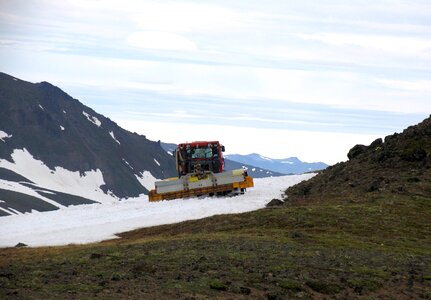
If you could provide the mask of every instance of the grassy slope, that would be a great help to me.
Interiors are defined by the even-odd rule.
[[[387,194],[378,194],[357,202],[343,203],[336,201],[291,204],[286,206],[237,215],[217,216],[206,219],[144,229],[122,234],[122,239],[92,245],[27,249],[0,249],[0,298],[81,298],[96,297],[116,299],[120,297],[135,298],[203,298],[207,297],[281,299],[290,297],[299,298],[323,298],[333,295],[339,298],[371,298],[384,295],[390,298],[431,298],[431,199],[423,197]]]

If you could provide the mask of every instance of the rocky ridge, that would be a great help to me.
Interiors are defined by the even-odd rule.
[[[378,196],[382,194],[395,194],[431,197],[431,116],[418,124],[407,128],[401,133],[395,133],[382,139],[377,139],[368,146],[362,145],[355,145],[348,153],[349,160],[329,167],[310,180],[287,189],[286,194],[289,201],[305,199],[326,199],[330,197],[345,200],[359,200],[369,196]]]

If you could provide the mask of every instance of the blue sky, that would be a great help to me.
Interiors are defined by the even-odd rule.
[[[176,142],[217,138],[225,144],[228,152],[245,154],[253,152],[276,158],[296,156],[303,160],[333,163],[345,160],[347,151],[357,143],[370,144],[376,137],[382,137],[419,122],[431,113],[431,1],[241,1],[106,1],[0,0],[0,71],[33,82],[48,81],[58,86],[80,101],[112,119],[125,128],[146,135],[149,139]]]

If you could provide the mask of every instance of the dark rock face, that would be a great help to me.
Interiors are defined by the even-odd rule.
[[[136,196],[147,191],[139,182],[135,175],[139,175],[144,171],[149,171],[155,178],[164,178],[176,175],[173,158],[162,149],[159,143],[148,140],[144,136],[129,132],[121,128],[114,122],[74,99],[57,87],[45,82],[35,84],[16,79],[4,73],[0,73],[0,130],[13,136],[5,142],[0,141],[0,159],[6,159],[12,162],[11,155],[14,149],[26,149],[34,158],[42,161],[51,169],[60,166],[68,170],[82,173],[86,171],[100,169],[103,175],[106,185],[101,188],[106,192],[109,190],[119,198]],[[0,175],[13,176],[6,171],[1,170]]]
[[[46,211],[51,211],[59,208],[51,204],[36,197],[28,195],[23,193],[7,190],[0,189],[0,199],[5,202],[0,202],[0,208],[11,209],[17,210],[22,213],[31,212],[33,209],[41,212]],[[5,213],[0,216],[6,215]],[[83,204],[82,202],[78,204]],[[4,212],[0,210],[0,212]]]
[[[382,146],[383,142],[381,138],[379,138],[377,139],[371,143],[369,147],[373,149],[377,149],[375,148]]]
[[[364,153],[366,153],[368,149],[373,149],[376,151],[381,150],[381,148],[383,144],[383,142],[381,138],[379,138],[374,141],[368,146],[362,145],[356,145],[351,149],[349,151],[347,155],[348,159],[353,159]]]
[[[286,192],[289,202],[296,199],[317,198],[329,196],[336,198],[351,199],[355,198],[359,199],[366,194],[385,193],[398,193],[431,197],[431,116],[417,125],[409,127],[402,132],[385,137],[384,143],[382,139],[377,139],[368,146],[356,145],[348,153],[349,161],[340,163],[329,167],[308,181],[289,188]]]

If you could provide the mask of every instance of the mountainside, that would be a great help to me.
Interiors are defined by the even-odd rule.
[[[350,200],[362,199],[366,196],[378,196],[382,194],[392,194],[412,196],[431,197],[431,116],[417,125],[409,127],[402,132],[387,136],[384,140],[378,138],[368,146],[356,145],[348,153],[349,161],[337,164],[326,169],[309,181],[290,188],[286,191],[289,200],[309,198],[319,198],[331,196],[335,198]]]
[[[225,156],[229,159],[241,163],[252,165],[254,166],[283,174],[300,174],[313,171],[325,169],[328,165],[322,162],[318,162],[312,163],[303,162],[296,157],[292,157],[284,159],[274,159],[270,158],[254,153],[253,154],[245,155],[234,154]]]
[[[226,158],[225,159],[225,169],[228,170],[233,170],[238,169],[245,168],[250,176],[254,178],[264,178],[268,177],[281,176],[286,175],[281,173],[262,168],[252,165],[245,163],[243,163]],[[161,143],[162,148],[169,154],[172,155],[178,145],[171,143]]]
[[[73,204],[110,201],[120,198],[134,197],[147,192],[155,178],[171,177],[175,174],[173,159],[161,148],[159,143],[151,141],[140,135],[126,131],[110,120],[74,99],[57,87],[45,82],[35,84],[17,79],[4,73],[0,73],[0,200],[0,214],[38,210],[49,210]]]

